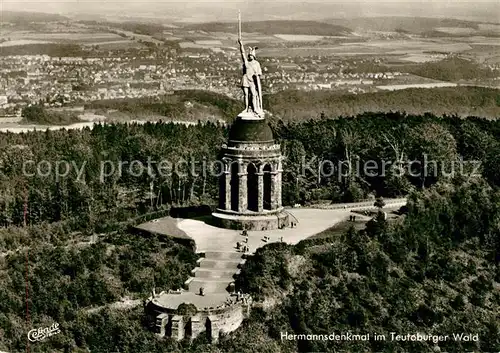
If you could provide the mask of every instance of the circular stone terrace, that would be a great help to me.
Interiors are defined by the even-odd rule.
[[[199,311],[203,311],[211,309],[215,309],[231,303],[228,299],[230,297],[228,293],[212,293],[209,295],[202,296],[198,294],[187,291],[181,291],[177,292],[161,292],[156,298],[152,298],[152,303],[158,306],[175,311],[182,304],[193,304]]]

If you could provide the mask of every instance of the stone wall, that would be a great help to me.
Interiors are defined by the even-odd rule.
[[[365,209],[376,208],[374,205],[375,200],[353,203],[342,204],[329,204],[306,206],[310,208],[327,209],[341,209],[356,210]],[[384,199],[385,204],[384,208],[393,207],[400,207],[406,205],[406,198],[398,198],[392,199]]]
[[[212,314],[212,317],[217,320],[219,332],[228,333],[233,331],[237,329],[241,324],[246,316],[245,314],[246,308],[242,305],[234,305],[226,310],[216,314]]]
[[[214,225],[227,229],[242,230],[244,229],[252,231],[261,231],[277,229],[281,226],[285,227],[289,227],[289,214],[285,212],[282,212],[264,217],[263,216],[257,217],[241,216],[237,218],[225,215],[224,213],[212,213]]]
[[[211,310],[202,310],[191,316],[179,315],[173,310],[168,310],[162,311],[166,308],[161,308],[150,303],[146,304],[146,309],[147,315],[152,322],[152,326],[157,335],[161,337],[170,337],[176,340],[181,340],[185,338],[193,339],[202,334],[206,334],[212,342],[216,342],[221,333],[229,333],[234,331],[240,326],[244,319],[249,316],[252,302],[250,297],[246,296],[245,299],[225,307]]]

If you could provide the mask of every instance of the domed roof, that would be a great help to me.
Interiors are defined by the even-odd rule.
[[[243,119],[238,117],[232,125],[229,132],[229,141],[252,142],[273,142],[273,134],[271,129],[265,119]]]

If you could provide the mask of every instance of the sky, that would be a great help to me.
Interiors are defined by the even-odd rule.
[[[229,1],[213,0],[159,0],[155,1],[147,0],[124,0],[118,1],[102,0],[0,0],[1,9],[13,11],[34,11],[67,14],[81,14],[86,13],[103,16],[140,16],[161,17],[167,20],[183,20],[193,22],[216,21],[228,21],[234,19],[237,9],[241,9],[244,18],[251,20],[266,19],[312,19],[346,17],[356,17],[388,15],[466,18],[475,19],[484,18],[485,21],[500,22],[500,1],[484,0],[383,0],[357,0],[347,1],[315,0],[306,2],[298,0],[233,0]]]

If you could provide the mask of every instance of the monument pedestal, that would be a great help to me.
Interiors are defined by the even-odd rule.
[[[237,117],[246,120],[263,120],[265,117],[265,113],[264,111],[260,111],[256,112],[244,110],[240,113],[239,113]]]
[[[244,111],[238,115],[229,132],[228,143],[222,148],[221,159],[224,163],[220,183],[220,198],[219,207],[213,214],[213,223],[217,226],[230,229],[262,231],[281,228],[289,226],[289,215],[282,206],[281,199],[281,190],[282,158],[280,146],[274,142],[272,130],[263,117],[265,112],[257,113]]]

